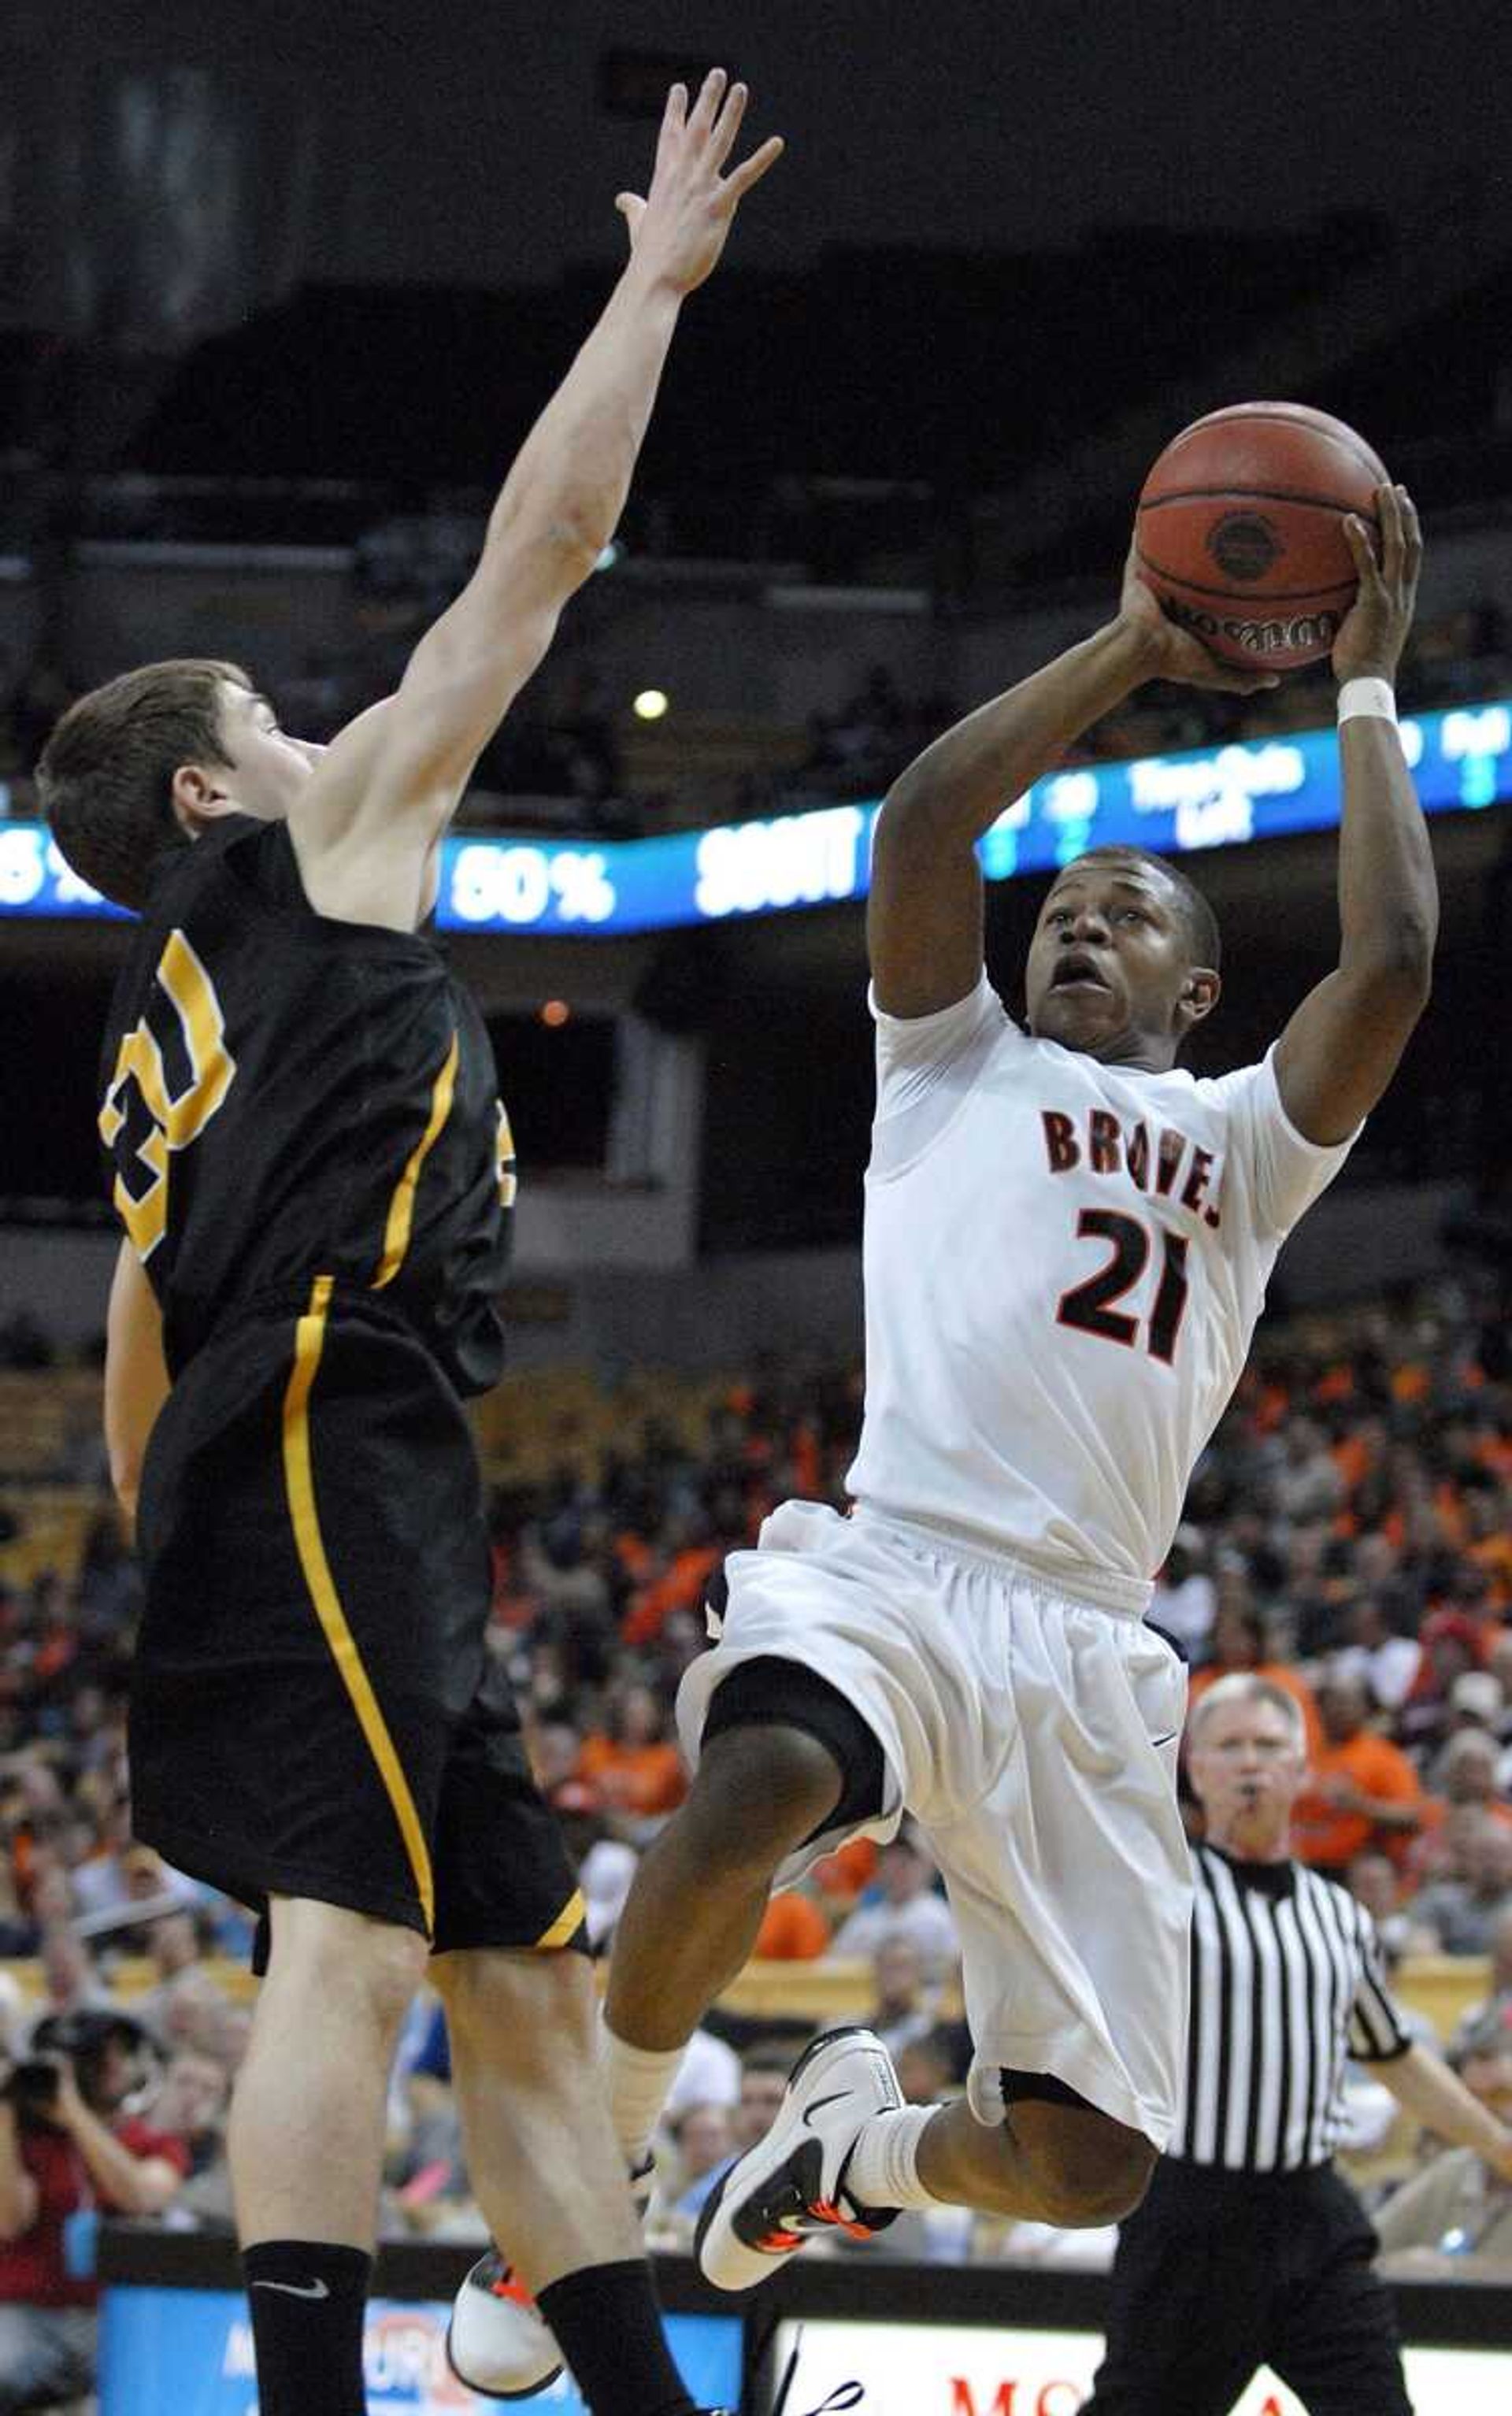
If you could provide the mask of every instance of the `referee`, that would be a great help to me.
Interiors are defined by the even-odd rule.
[[[1402,2106],[1443,2139],[1474,2149],[1503,2178],[1512,2178],[1512,2135],[1482,2107],[1441,2060],[1412,2042],[1387,1992],[1370,1917],[1344,1889],[1293,1861],[1289,1850],[1290,1812],[1306,1778],[1303,1718],[1293,1698],[1267,1680],[1238,1673],[1213,1685],[1191,1714],[1190,1779],[1205,1812],[1205,1841],[1195,1848],[1191,1995],[1186,2086],[1176,2129],[1142,2203],[1122,2227],[1112,2276],[1106,2353],[1082,2416],[1226,2416],[1260,2365],[1268,2364],[1316,2416],[1410,2416],[1392,2302],[1370,2262],[1378,2242],[1358,2200],[1331,2163],[1342,2124],[1345,2058],[1370,2062]]]

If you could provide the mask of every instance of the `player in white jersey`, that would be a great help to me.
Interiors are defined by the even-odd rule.
[[[719,1641],[684,1679],[678,1720],[697,1774],[689,1797],[645,1857],[615,1938],[602,2063],[622,2147],[643,2152],[688,2035],[748,1955],[770,1890],[848,1834],[892,1835],[906,1807],[937,1855],[960,1931],[975,2061],[966,2105],[905,2108],[882,2045],[864,2031],[829,2033],[802,2060],[775,2126],[710,2198],[699,2242],[705,2274],[731,2288],[760,2279],[825,2224],[874,2230],[900,2207],[949,2202],[1067,2225],[1106,2223],[1137,2204],[1174,2116],[1184,2049],[1190,1875],[1172,1780],[1186,1687],[1177,1656],[1142,1617],[1196,1459],[1235,1385],[1281,1239],[1331,1177],[1390,1077],[1427,998],[1438,906],[1427,834],[1399,740],[1390,685],[1411,619],[1420,552],[1415,515],[1402,490],[1379,491],[1380,564],[1362,522],[1347,523],[1361,587],[1336,643],[1343,792],[1338,966],[1301,1004],[1263,1063],[1209,1081],[1176,1065],[1183,1041],[1218,1000],[1218,938],[1210,910],[1180,871],[1133,849],[1096,849],[1064,868],[1047,897],[1027,959],[1027,1031],[1009,1019],[983,973],[980,835],[1077,735],[1151,676],[1250,687],[1168,622],[1130,570],[1112,623],[943,737],[894,785],[877,826],[869,924],[879,1086],[865,1219],[869,1392],[851,1515],[790,1502],[727,1566],[728,1597],[711,1615]]]

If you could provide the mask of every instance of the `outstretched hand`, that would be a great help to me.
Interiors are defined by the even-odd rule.
[[[627,220],[633,257],[651,276],[688,294],[708,277],[718,261],[740,202],[774,164],[785,147],[780,137],[770,137],[726,177],[720,174],[732,152],[745,112],[748,91],[741,82],[730,86],[724,69],[711,70],[690,111],[686,86],[674,83],[667,99],[648,195],[621,192],[615,204]]]
[[[1137,537],[1131,544],[1125,565],[1118,618],[1120,625],[1136,637],[1149,667],[1142,672],[1142,679],[1161,679],[1208,689],[1247,695],[1279,685],[1276,673],[1247,672],[1217,657],[1197,637],[1169,617],[1160,601],[1140,574]]]
[[[1364,520],[1351,515],[1342,525],[1360,579],[1355,601],[1337,633],[1332,653],[1332,666],[1338,681],[1371,675],[1393,683],[1413,616],[1422,557],[1422,544],[1416,511],[1404,487],[1383,484],[1375,491],[1382,548],[1379,562]]]

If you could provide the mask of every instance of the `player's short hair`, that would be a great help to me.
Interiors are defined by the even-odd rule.
[[[1174,863],[1136,846],[1111,843],[1092,848],[1074,861],[1080,863],[1115,860],[1134,863],[1161,874],[1176,894],[1193,965],[1217,972],[1220,970],[1221,940],[1216,914],[1207,898]]]
[[[75,873],[114,902],[138,911],[145,903],[151,867],[165,851],[190,843],[172,809],[173,773],[185,763],[229,764],[220,718],[220,687],[227,681],[252,689],[248,672],[229,661],[178,657],[150,664],[118,676],[74,701],[53,729],[36,768],[39,798],[56,843]]]
[[[1202,1732],[1214,1712],[1246,1703],[1262,1703],[1278,1712],[1286,1721],[1296,1749],[1306,1752],[1307,1731],[1302,1707],[1295,1697],[1275,1681],[1242,1671],[1224,1676],[1202,1693],[1191,1709],[1188,1721],[1188,1744],[1194,1748],[1200,1744]]]

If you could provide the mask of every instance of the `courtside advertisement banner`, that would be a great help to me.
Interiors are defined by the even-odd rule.
[[[779,2332],[774,2371],[781,2377],[797,2352],[784,2416],[808,2416],[808,2410],[854,2408],[859,2416],[1076,2416],[1086,2401],[1103,2347],[1098,2334],[1069,2331],[997,2331],[971,2328],[824,2320],[785,2323]],[[1505,2416],[1512,2408],[1512,2358],[1489,2350],[1408,2348],[1403,2361],[1416,2416]],[[1307,2416],[1303,2403],[1271,2376],[1263,2372],[1236,2404],[1232,2416]]]
[[[239,2293],[113,2286],[105,2292],[101,2325],[99,2409],[105,2416],[253,2416],[258,2407],[251,2333],[245,2300]],[[370,2416],[403,2410],[409,2416],[457,2416],[492,2405],[464,2388],[451,2374],[444,2353],[449,2305],[373,2300],[369,2308],[365,2335],[366,2388]],[[692,2397],[704,2406],[737,2405],[741,2384],[741,2326],[737,2318],[672,2315],[665,2319],[669,2341]],[[584,2401],[566,2378],[545,2392],[512,2403],[525,2416],[588,2416]]]
[[[799,809],[775,817],[631,840],[560,844],[532,837],[451,835],[444,844],[436,922],[442,930],[611,937],[845,903],[866,896],[878,801]],[[1338,743],[1333,730],[1282,734],[1180,754],[1071,767],[1047,778],[1007,806],[977,849],[988,880],[1054,870],[1092,846],[1126,843],[1174,855],[1338,825],[1341,805]],[[1402,744],[1427,813],[1483,808],[1512,800],[1512,699],[1424,714],[1401,721]],[[0,915],[123,916],[69,870],[40,823],[0,820]]]

